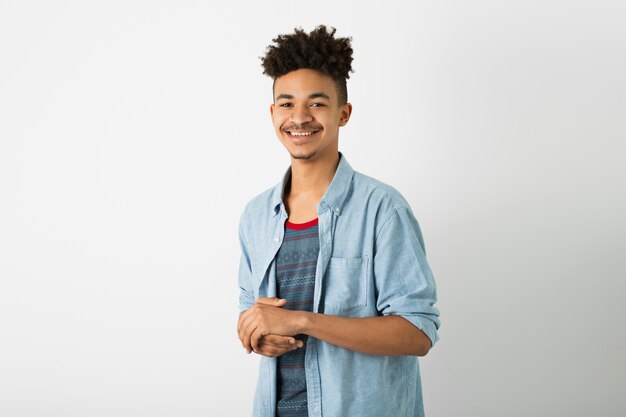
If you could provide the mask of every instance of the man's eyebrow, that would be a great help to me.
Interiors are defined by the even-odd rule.
[[[315,92],[317,93],[313,93],[308,96],[309,99],[324,98],[330,101],[330,97],[326,94],[322,92]],[[293,99],[294,97],[293,95],[289,94],[281,94],[276,97],[276,100],[283,99]]]
[[[322,98],[326,98],[324,99],[330,100],[330,98],[327,94],[320,92],[316,92],[318,93],[314,93],[310,95],[309,94],[309,99]]]

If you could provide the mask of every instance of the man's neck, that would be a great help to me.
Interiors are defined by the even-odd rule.
[[[319,201],[326,191],[334,176],[339,162],[339,155],[337,152],[332,158],[328,158],[312,161],[292,159],[291,172],[291,178],[289,190],[289,197],[294,198],[298,198],[302,197]]]
[[[286,208],[290,221],[294,223],[302,223],[314,219],[317,215],[317,207],[321,199],[331,183],[338,165],[339,159],[339,155],[337,151],[334,156],[312,161],[310,160],[300,160],[292,159],[291,174],[291,179],[285,191],[285,196],[284,200]]]

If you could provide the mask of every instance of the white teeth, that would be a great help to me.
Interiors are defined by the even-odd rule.
[[[308,136],[314,133],[315,132],[289,132],[291,135],[296,136]]]

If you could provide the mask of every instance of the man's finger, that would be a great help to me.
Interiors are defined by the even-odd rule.
[[[285,336],[273,334],[269,334],[262,337],[261,343],[271,345],[275,347],[282,348],[288,348],[292,347],[297,346],[297,342],[295,338],[290,336]]]
[[[263,335],[259,328],[256,328],[250,337],[250,344],[252,348],[252,350],[256,352],[260,350],[261,346],[260,346],[259,342]]]
[[[252,334],[256,331],[257,325],[254,321],[250,321],[242,328],[241,335],[241,340],[245,349],[246,349],[247,353],[251,353],[253,351],[253,347],[251,343],[251,338]]]
[[[262,297],[256,300],[257,303],[275,306],[277,307],[281,307],[285,305],[286,303],[286,299],[280,299],[276,297]]]
[[[246,310],[239,315],[237,329],[238,333],[240,333],[245,321],[247,320],[250,315],[249,313],[250,309],[250,308]]]
[[[254,352],[256,353],[263,356],[272,357],[277,357],[282,355],[295,349],[293,348],[279,348],[264,344],[261,344],[259,350]]]
[[[237,332],[239,338],[242,342],[242,344],[244,344],[245,330],[249,321],[247,317],[244,317],[239,319],[238,325]]]

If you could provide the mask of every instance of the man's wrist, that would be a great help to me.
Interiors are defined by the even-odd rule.
[[[299,311],[297,320],[298,332],[300,334],[304,334],[309,335],[313,327],[314,313],[303,311]]]

